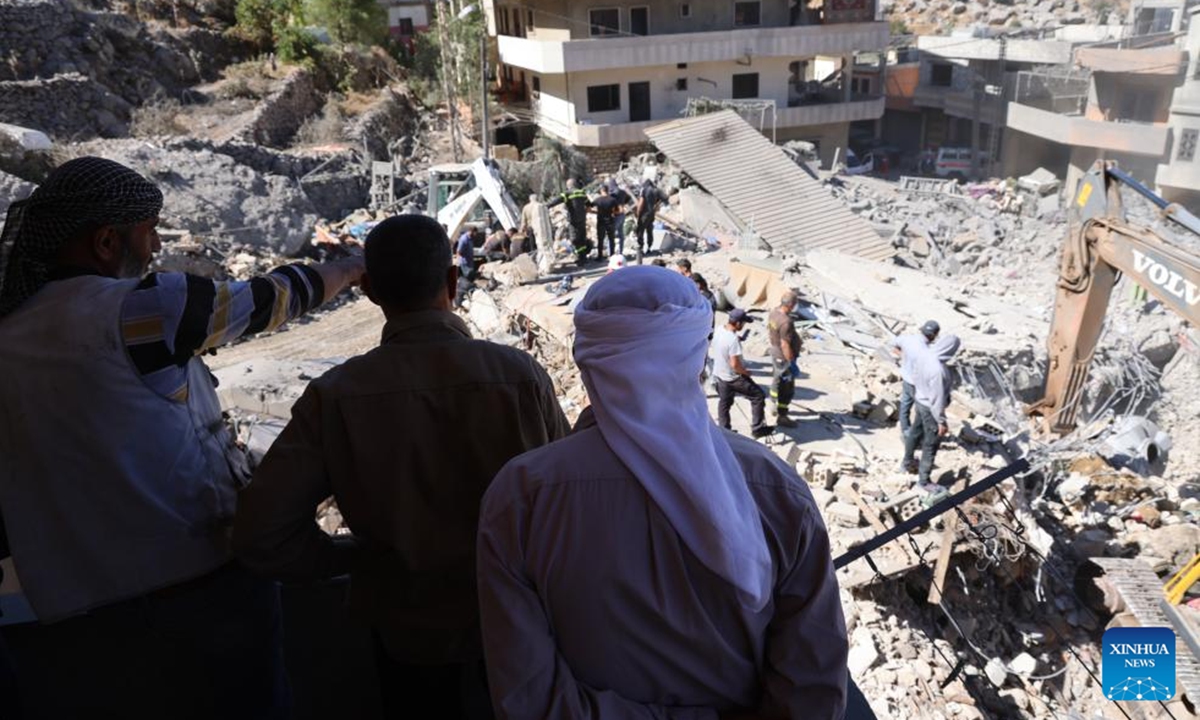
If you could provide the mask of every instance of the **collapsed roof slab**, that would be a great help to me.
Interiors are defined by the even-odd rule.
[[[938,320],[944,332],[959,335],[967,348],[1001,358],[1021,347],[1041,346],[1048,331],[1048,321],[1041,307],[1028,307],[1010,300],[971,292],[961,283],[931,276],[916,270],[870,261],[836,252],[816,251],[806,257],[809,281],[831,295],[856,302],[877,313],[904,322],[907,328],[915,328],[928,319]],[[988,332],[971,328],[984,319],[990,327]]]
[[[841,251],[876,260],[887,258],[893,254],[891,243],[791,160],[787,155],[733,111],[729,110],[670,122],[646,129],[645,134],[662,151],[727,208],[746,227],[752,227],[775,252],[801,253],[820,248]]]

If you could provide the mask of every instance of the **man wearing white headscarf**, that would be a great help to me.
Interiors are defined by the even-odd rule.
[[[833,720],[841,718],[846,700],[847,639],[826,531],[807,487],[786,464],[757,442],[718,428],[710,418],[703,389],[695,380],[704,364],[713,310],[689,279],[661,267],[630,267],[598,280],[575,310],[575,356],[592,404],[569,437],[514,459],[502,469],[483,498],[477,560],[484,647],[494,708],[498,718],[715,718],[728,714]]]

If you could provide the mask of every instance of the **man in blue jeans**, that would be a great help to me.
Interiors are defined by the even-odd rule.
[[[913,375],[913,366],[920,353],[928,349],[930,343],[936,340],[941,328],[936,321],[929,320],[921,326],[919,334],[910,334],[894,337],[889,344],[890,351],[900,360],[900,372],[902,383],[902,392],[899,404],[899,423],[902,440],[906,439],[912,423],[911,418],[914,398]],[[906,466],[902,471],[909,471]]]
[[[933,463],[941,441],[948,431],[946,413],[952,385],[952,378],[946,364],[960,349],[960,341],[957,336],[948,335],[938,339],[925,350],[918,353],[913,368],[914,398],[917,417],[906,438],[903,467],[912,468],[918,444],[921,448],[918,486],[924,488],[930,486]]]

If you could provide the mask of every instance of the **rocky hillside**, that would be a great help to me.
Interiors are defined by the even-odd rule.
[[[1121,23],[1127,15],[1129,0],[882,0],[885,16],[891,25],[893,35],[916,34],[946,34],[958,28],[981,26],[995,32],[1034,34],[1052,30],[1067,25]]]

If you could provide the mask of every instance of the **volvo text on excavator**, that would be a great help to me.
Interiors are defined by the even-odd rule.
[[[1127,222],[1119,190],[1124,185],[1153,203],[1165,218],[1200,236],[1200,219],[1180,206],[1164,200],[1112,163],[1101,161],[1081,179],[1069,209],[1068,234],[1062,252],[1054,313],[1048,344],[1048,366],[1042,400],[1030,407],[1030,413],[1041,416],[1050,432],[1069,433],[1075,426],[1090,365],[1102,331],[1111,292],[1121,272],[1127,274],[1153,296],[1194,325],[1200,323],[1200,257],[1171,243],[1153,230]]]

